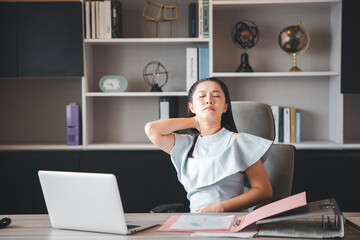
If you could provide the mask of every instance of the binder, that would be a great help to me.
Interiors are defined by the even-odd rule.
[[[304,206],[263,220],[257,221],[256,224],[260,225],[258,236],[281,237],[310,238],[340,238],[344,237],[344,218],[338,204],[334,198],[311,202]]]
[[[70,104],[66,106],[66,127],[67,141],[67,145],[80,145],[81,143],[81,133],[80,118],[79,105],[78,105],[74,103],[70,103]]]

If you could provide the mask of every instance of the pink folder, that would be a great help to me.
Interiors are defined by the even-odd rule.
[[[232,223],[228,229],[215,230],[210,228],[208,229],[197,230],[181,229],[169,229],[178,219],[182,215],[174,215],[169,218],[157,231],[162,232],[167,232],[171,231],[180,232],[197,232],[201,231],[210,232],[238,232],[250,225],[262,219],[284,212],[303,206],[307,205],[306,196],[306,192],[304,192],[276,201],[261,207],[243,216],[235,217]]]

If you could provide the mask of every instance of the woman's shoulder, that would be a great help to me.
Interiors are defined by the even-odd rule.
[[[272,145],[273,141],[247,133],[241,132],[237,133],[234,133],[231,137],[231,139],[229,145],[233,147],[239,145],[254,146],[258,146],[260,145],[265,147],[269,147]]]

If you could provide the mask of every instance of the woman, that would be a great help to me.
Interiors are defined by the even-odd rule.
[[[272,197],[272,187],[261,161],[264,161],[272,143],[271,141],[248,134],[238,133],[233,119],[229,94],[226,85],[221,81],[215,78],[210,78],[197,81],[189,91],[189,118],[179,118],[158,120],[146,124],[145,131],[152,142],[161,149],[169,154],[178,174],[178,178],[187,192],[187,196],[190,201],[191,212],[219,212],[236,211],[248,208]],[[244,193],[244,173],[251,183],[251,189]],[[191,135],[173,133],[177,130],[192,129],[195,133]]]

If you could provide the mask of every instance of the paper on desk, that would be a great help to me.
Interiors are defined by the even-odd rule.
[[[172,230],[179,230],[186,229],[191,231],[194,230],[225,230],[229,229],[229,228],[233,221],[235,217],[235,215],[222,216],[200,215],[181,215],[177,220],[169,229]]]
[[[244,229],[240,232],[234,232],[236,233],[228,232],[196,232],[191,235],[192,236],[196,236],[215,237],[220,237],[239,238],[252,238],[257,234],[258,230],[258,226],[256,225],[251,225]]]
[[[269,223],[262,224],[258,233],[258,236],[277,237],[285,237],[308,238],[333,238],[344,237],[343,218],[342,215],[339,219],[340,223],[340,229],[328,229],[324,230],[323,226],[323,222],[321,218],[311,218],[291,220]]]

